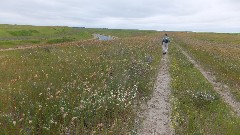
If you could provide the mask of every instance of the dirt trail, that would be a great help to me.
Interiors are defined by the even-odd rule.
[[[66,42],[53,44],[37,45],[20,46],[19,46],[12,48],[0,49],[0,52],[8,51],[21,50],[29,49],[40,48],[49,47],[62,46],[77,45],[81,43],[87,42],[90,41],[95,41],[105,40],[105,41],[108,40],[112,40],[118,38],[116,37],[109,37],[98,34],[98,36],[101,36],[103,37],[99,37],[99,39],[100,40],[96,40],[98,39],[98,37],[95,37],[97,36],[93,34],[93,38],[89,39],[76,41],[70,42]]]
[[[19,50],[33,49],[36,48],[53,47],[58,46],[64,46],[79,45],[81,43],[91,41],[98,41],[93,38],[91,39],[84,40],[78,41],[69,42],[59,43],[53,44],[37,45],[33,45],[23,46],[19,46],[12,48],[0,49],[0,52],[10,51]]]
[[[240,102],[236,101],[233,96],[231,92],[230,93],[230,88],[225,84],[223,84],[219,82],[217,82],[214,76],[209,72],[207,72],[195,61],[178,45],[177,46],[182,52],[189,60],[190,62],[194,64],[194,65],[203,75],[213,86],[215,91],[219,94],[226,103],[228,103],[237,115],[240,116]]]
[[[152,97],[143,108],[144,111],[140,114],[139,113],[139,117],[143,119],[143,123],[138,132],[139,135],[170,135],[174,134],[173,128],[172,130],[171,127],[171,122],[170,118],[171,114],[171,106],[169,101],[170,93],[171,95],[170,86],[170,76],[168,70],[168,55],[164,55],[161,60],[161,64],[162,66],[159,73],[158,74],[157,80],[155,84],[154,91]]]
[[[4,49],[0,49],[0,52],[8,51],[19,50],[29,49],[41,47],[39,46],[22,46],[20,47],[10,48]],[[42,45],[42,47],[43,47],[43,46]]]

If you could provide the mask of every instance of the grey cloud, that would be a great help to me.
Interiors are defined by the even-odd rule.
[[[40,25],[61,25],[76,26],[97,27],[120,28],[148,29],[163,30],[181,30],[204,31],[214,31],[219,32],[223,31],[226,32],[229,27],[229,32],[235,32],[239,31],[240,21],[240,8],[239,10],[240,2],[236,0],[203,0],[199,1],[187,0],[171,0],[167,1],[161,0],[120,0],[116,1],[112,0],[97,0],[93,1],[85,0],[10,0],[1,2],[0,9],[0,23],[8,23]]]

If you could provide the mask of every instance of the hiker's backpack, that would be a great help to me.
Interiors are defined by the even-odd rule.
[[[169,41],[168,37],[164,37],[163,41],[164,43],[168,43]]]

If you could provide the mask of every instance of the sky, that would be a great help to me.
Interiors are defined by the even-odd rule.
[[[240,0],[1,0],[0,9],[0,24],[13,24],[26,25],[49,26],[72,26],[76,27],[99,28],[126,29],[156,30],[163,31],[161,30],[172,31],[185,31],[208,32],[223,32],[225,33],[240,32]]]

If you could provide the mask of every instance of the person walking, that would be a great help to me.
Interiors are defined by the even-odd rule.
[[[163,54],[164,56],[166,54],[168,50],[168,46],[170,42],[170,39],[166,33],[162,40],[162,44]]]

